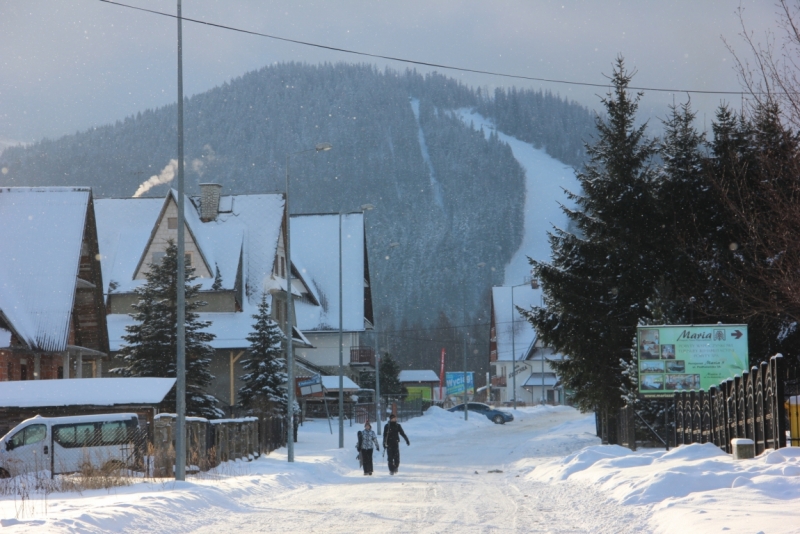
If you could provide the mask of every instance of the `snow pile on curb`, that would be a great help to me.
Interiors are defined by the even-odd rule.
[[[558,460],[548,462],[532,469],[526,476],[528,480],[549,483],[567,480],[589,484],[622,505],[649,505],[653,507],[655,523],[667,532],[691,525],[694,532],[706,531],[692,521],[702,519],[709,531],[718,531],[722,523],[725,530],[738,529],[743,524],[728,521],[738,515],[737,521],[746,521],[748,533],[756,523],[764,532],[796,532],[800,523],[786,520],[791,516],[800,517],[796,511],[800,502],[800,447],[788,447],[777,451],[769,450],[753,460],[737,461],[713,444],[691,444],[665,451],[661,450],[634,451],[618,446],[591,446]],[[690,521],[686,514],[701,516]],[[776,507],[777,503],[783,503],[779,513]],[[760,516],[756,522],[752,516]]]

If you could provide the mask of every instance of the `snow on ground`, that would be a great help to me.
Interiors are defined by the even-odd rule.
[[[530,144],[498,131],[498,138],[509,145],[514,156],[526,172],[525,230],[522,244],[506,268],[504,285],[513,285],[523,283],[524,278],[530,274],[530,267],[528,257],[541,261],[550,261],[551,254],[547,233],[551,231],[553,225],[565,229],[568,221],[559,204],[572,205],[564,193],[564,189],[574,192],[580,192],[580,187],[572,168],[549,156],[544,150],[535,148]],[[489,136],[495,128],[494,122],[471,110],[462,108],[456,111],[456,115],[467,124],[473,124],[476,129],[483,128],[485,135]]]
[[[140,483],[121,488],[49,495],[47,500],[0,497],[0,526],[10,533],[55,532],[335,532],[659,532],[800,532],[800,448],[771,451],[754,460],[736,462],[711,445],[684,446],[669,452],[652,449],[634,452],[615,446],[602,446],[594,435],[594,418],[565,407],[534,407],[514,410],[515,421],[499,426],[475,413],[465,422],[463,416],[432,407],[424,416],[403,423],[412,445],[401,444],[400,474],[390,477],[382,453],[376,453],[374,475],[366,478],[358,468],[354,446],[357,427],[345,426],[345,449],[338,449],[338,429],[334,421],[332,434],[326,420],[307,422],[300,430],[295,464],[287,464],[284,448],[256,461],[225,464],[215,472],[181,482]]]

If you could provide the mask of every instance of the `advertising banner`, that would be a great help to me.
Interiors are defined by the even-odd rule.
[[[455,396],[464,395],[464,372],[447,372],[445,376],[446,382],[446,396]],[[473,372],[466,373],[467,385],[467,394],[474,394],[474,387]]]
[[[747,325],[729,325],[718,324],[693,326],[643,326],[637,328],[639,394],[646,398],[672,397],[675,391],[705,390],[741,373],[749,368]]]

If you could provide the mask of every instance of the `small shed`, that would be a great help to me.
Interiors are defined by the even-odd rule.
[[[176,382],[175,378],[120,377],[116,378],[96,378],[61,380],[15,381],[0,381],[0,435],[4,435],[12,428],[24,420],[37,415],[51,417],[105,413],[136,413],[140,419],[140,423],[147,422],[149,430],[153,428],[153,419],[164,399]]]
[[[400,383],[407,388],[409,399],[418,398],[428,401],[433,400],[433,388],[439,385],[440,379],[433,370],[401,370],[398,377]]]

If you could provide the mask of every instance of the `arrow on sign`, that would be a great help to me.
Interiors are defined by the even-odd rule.
[[[739,339],[743,336],[743,333],[737,329],[733,333],[732,331],[731,336],[738,340]]]

